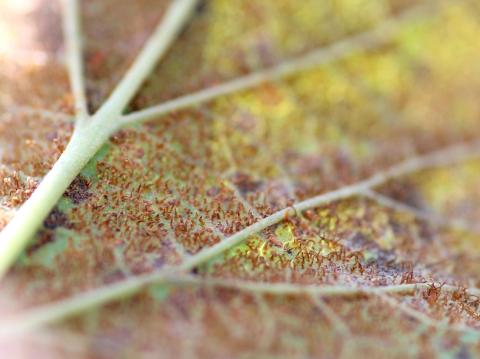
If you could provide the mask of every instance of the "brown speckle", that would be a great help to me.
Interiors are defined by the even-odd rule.
[[[232,183],[236,186],[242,195],[244,195],[249,192],[253,192],[257,190],[262,185],[262,181],[255,180],[250,176],[247,174],[239,172],[238,172],[233,176],[232,181]]]
[[[91,193],[89,191],[90,184],[85,178],[81,176],[77,176],[66,191],[65,196],[72,200],[73,204],[79,204],[91,197]]]
[[[52,230],[58,227],[67,227],[68,229],[69,225],[68,220],[65,214],[61,212],[56,208],[50,212],[49,216],[45,219],[44,223],[44,227],[47,229],[51,229]]]

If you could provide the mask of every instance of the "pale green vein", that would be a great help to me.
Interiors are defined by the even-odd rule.
[[[405,24],[427,14],[431,16],[432,6],[438,6],[432,2],[427,2],[409,9],[397,16],[384,21],[372,29],[336,42],[329,46],[314,50],[304,55],[282,63],[270,68],[239,77],[231,81],[180,97],[146,109],[123,116],[117,123],[119,128],[155,119],[167,113],[202,104],[218,97],[242,91],[259,85],[263,83],[277,80],[336,61],[356,53],[371,50],[380,46],[393,38]]]
[[[87,104],[85,81],[82,56],[82,49],[81,28],[79,12],[79,5],[77,0],[63,0],[63,9],[64,13],[63,20],[64,39],[66,44],[66,55],[67,65],[74,102],[76,118],[77,123],[81,123],[89,116]]]
[[[258,221],[217,244],[203,250],[188,258],[180,265],[155,272],[130,278],[120,282],[86,292],[59,302],[50,304],[42,308],[32,310],[32,312],[25,314],[25,318],[5,325],[0,324],[0,333],[11,333],[30,329],[73,316],[95,307],[133,295],[149,285],[173,282],[170,276],[188,271],[204,263],[243,242],[252,236],[271,226],[281,222],[287,217],[292,217],[308,209],[315,208],[336,201],[360,195],[365,191],[385,183],[393,179],[419,171],[453,164],[470,159],[480,157],[480,140],[449,147],[426,155],[411,158],[400,163],[367,179],[324,194],[316,196],[279,211]],[[335,287],[334,293],[358,293],[358,289]],[[415,289],[413,287],[403,286],[393,290],[403,292]],[[328,295],[329,287],[316,287],[324,295]],[[473,290],[471,294],[480,295],[479,290]],[[447,285],[442,288],[451,288]],[[278,287],[267,285],[271,288]]]
[[[144,81],[151,72],[160,58],[164,56],[193,12],[197,0],[174,0],[161,21],[136,58],[132,65],[108,98],[98,111],[81,126],[77,126],[65,150],[53,167],[47,174],[28,200],[23,204],[0,234],[0,278],[4,276],[6,272],[29,242],[43,221],[69,185],[82,169],[108,139],[115,130],[117,120]]]
[[[204,278],[188,275],[177,275],[164,270],[161,276],[162,284],[177,286],[193,286],[221,288],[229,289],[254,294],[266,294],[279,296],[292,295],[302,295],[325,298],[332,297],[353,298],[364,295],[413,295],[416,291],[430,288],[432,283],[395,284],[375,287],[359,287],[343,285],[318,285],[312,284],[304,285],[289,283],[271,283],[212,278]],[[94,305],[98,305],[100,301],[106,302],[113,293],[117,295],[116,299],[125,297],[136,292],[136,290],[152,283],[152,275],[147,275],[128,280],[114,285],[78,295],[69,299],[39,307],[15,316],[0,323],[0,338],[19,334],[46,324],[55,322],[72,315],[81,313],[85,309],[90,308]],[[468,295],[480,296],[480,288],[465,288],[444,284],[441,288],[442,292],[449,293],[466,290]],[[410,308],[407,313],[417,318],[418,312]],[[452,329],[475,330],[471,328],[452,326]],[[159,282],[160,276],[157,275],[155,282]],[[421,313],[423,319],[428,316]],[[435,285],[440,288],[440,283]]]

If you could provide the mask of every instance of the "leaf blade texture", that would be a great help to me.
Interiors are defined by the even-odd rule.
[[[400,25],[396,33],[368,49],[349,52],[329,62],[216,97],[126,128],[114,134],[74,181],[45,222],[32,244],[0,286],[2,306],[0,332],[15,336],[3,350],[15,353],[24,349],[17,342],[32,342],[32,353],[80,356],[149,356],[224,357],[233,352],[248,357],[268,356],[311,357],[395,356],[478,355],[478,224],[480,202],[478,145],[480,120],[476,94],[480,86],[479,50],[474,45],[480,31],[478,5],[472,1],[443,3]],[[432,5],[415,1],[230,1],[214,0],[203,5],[128,107],[125,119],[153,106],[284,64],[318,49],[326,49],[379,26],[412,8]],[[28,197],[62,152],[73,130],[75,106],[64,61],[60,4],[40,0],[26,10],[7,5],[1,29],[16,26],[20,35],[1,49],[0,144],[1,205],[0,220],[3,225]],[[87,1],[81,4],[87,102],[91,113],[100,108],[160,19],[170,2]],[[233,246],[197,260],[204,253],[259,223]],[[114,288],[122,288],[110,300],[97,300]],[[86,305],[80,314],[74,311],[88,300],[104,305]],[[14,334],[15,325],[29,327],[33,327]]]

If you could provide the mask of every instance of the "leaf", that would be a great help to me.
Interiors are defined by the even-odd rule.
[[[39,230],[33,243],[0,285],[2,353],[11,355],[135,356],[260,357],[436,356],[442,354],[463,357],[479,355],[478,241],[480,146],[478,92],[480,85],[479,50],[475,43],[480,33],[479,8],[475,2],[361,1],[234,1],[212,0],[198,7],[195,15],[127,108],[129,113],[117,121],[131,126],[116,132],[78,175]],[[38,0],[30,5],[1,4],[0,86],[1,226],[5,225],[36,187],[63,151],[74,128],[76,98],[70,91],[61,24],[61,7],[56,3]],[[169,2],[96,0],[81,3],[86,85],[90,113],[99,109],[167,10]]]

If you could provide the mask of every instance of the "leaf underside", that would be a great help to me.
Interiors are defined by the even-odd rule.
[[[10,315],[103,286],[181,263],[185,258],[294,203],[363,180],[409,158],[480,139],[480,75],[478,39],[480,35],[480,8],[475,1],[452,2],[404,26],[396,37],[375,49],[350,55],[326,65],[230,95],[123,130],[114,135],[74,181],[0,289],[0,316]],[[200,283],[187,285],[151,286],[132,298],[119,301],[2,344],[0,353],[22,353],[27,356],[133,357],[152,355],[199,357],[259,356],[324,357],[391,357],[447,355],[465,357],[480,355],[480,299],[462,291],[446,292],[433,285],[407,294],[360,294],[354,297],[270,294]],[[445,283],[462,288],[479,287],[480,160],[475,158],[439,168],[423,170],[391,180],[376,188],[372,196],[355,196],[308,210],[301,216],[289,218],[250,237],[246,242],[190,272],[198,278],[271,283],[292,283],[320,287],[328,285],[369,288],[412,283]],[[420,2],[416,1],[210,0],[198,8],[194,18],[127,109],[133,112],[265,68],[369,29]],[[64,64],[60,5],[53,1],[39,0],[22,7],[8,1],[0,3],[0,228],[29,196],[63,150],[73,129],[73,101]],[[87,93],[91,112],[98,108],[123,74],[163,14],[169,1],[95,0],[82,3]]]

